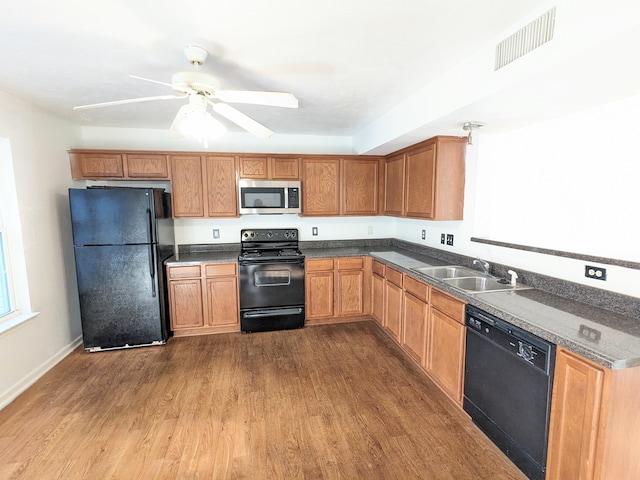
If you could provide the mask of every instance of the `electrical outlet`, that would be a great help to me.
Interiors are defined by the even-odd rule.
[[[450,246],[453,246],[454,244],[454,235],[452,234],[447,234],[446,239],[446,244]]]
[[[585,265],[585,277],[606,281],[606,268]]]
[[[312,227],[312,236],[317,236],[318,234],[318,227]]]
[[[596,343],[600,340],[601,336],[601,332],[594,328],[583,325],[580,325],[579,330],[579,334],[581,337],[593,342]]]
[[[421,232],[421,236],[422,240],[425,240],[426,238],[426,230],[423,229]]]
[[[219,229],[213,229],[213,238],[215,239],[219,239],[220,237],[220,233]]]
[[[444,245],[445,243],[445,234],[443,233],[441,234],[440,243]]]

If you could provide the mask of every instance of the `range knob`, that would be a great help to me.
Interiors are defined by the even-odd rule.
[[[267,233],[267,237],[270,238],[274,237],[273,236],[273,232],[271,231],[270,231]]]

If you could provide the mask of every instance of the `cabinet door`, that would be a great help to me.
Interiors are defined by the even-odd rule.
[[[270,178],[277,180],[297,180],[300,178],[299,163],[299,158],[290,158],[274,157],[270,159]]]
[[[372,276],[372,315],[375,320],[381,325],[383,325],[384,317],[384,278],[378,275],[374,274]]]
[[[463,383],[465,340],[465,326],[431,306],[430,313],[426,365],[427,371],[433,380],[456,402],[461,406],[463,397]]]
[[[232,325],[239,324],[238,289],[237,277],[220,277],[206,278],[206,284],[208,320],[208,325],[213,326]]]
[[[426,303],[420,299],[407,292],[404,292],[403,305],[402,339],[401,343],[406,352],[410,354],[420,365],[424,365],[424,358],[426,349],[427,333],[428,308]]]
[[[206,156],[207,214],[208,217],[236,217],[238,201],[236,175],[236,159],[232,156]]]
[[[169,286],[169,291],[170,313],[171,317],[170,321],[172,330],[178,330],[182,328],[187,328],[200,327],[204,325],[203,317],[202,286],[201,279],[172,280],[168,282]]]
[[[336,308],[338,316],[353,315],[362,315],[364,312],[364,270],[347,270],[345,271],[338,271],[337,276],[337,289]]]
[[[172,195],[173,215],[175,218],[184,217],[205,217],[203,176],[203,163],[200,155],[173,155],[170,157],[172,177]]]
[[[385,283],[385,297],[384,302],[385,308],[385,312],[384,316],[385,322],[384,326],[391,335],[396,341],[400,342],[401,329],[402,325],[402,306],[403,292],[401,287],[392,283],[387,280]]]
[[[144,179],[165,179],[169,178],[167,156],[162,154],[126,154],[127,175],[129,178]]]
[[[552,480],[562,480],[566,479],[589,480],[594,478],[596,441],[599,427],[605,369],[558,348],[556,360],[552,399],[547,469],[547,479]]]
[[[314,319],[320,319],[334,316],[334,273],[332,269],[331,271],[322,271],[307,273],[305,279],[305,295],[306,299],[305,306],[305,317],[311,325]]]
[[[269,179],[268,162],[268,157],[264,156],[241,156],[239,159],[239,164],[240,178],[261,179]]]
[[[302,160],[303,164],[303,203],[302,207],[304,215],[328,216],[339,215],[340,211],[339,195],[340,171],[340,159],[314,158],[306,158]]]
[[[401,216],[403,213],[404,187],[404,181],[405,177],[404,170],[405,169],[404,154],[399,154],[388,157],[385,161],[385,180],[384,211],[385,215]]]
[[[72,174],[73,178],[84,178],[88,179],[101,178],[124,178],[123,161],[123,155],[114,153],[86,153],[84,154],[72,154],[71,158],[72,168]]]
[[[378,215],[378,168],[379,162],[375,160],[343,159],[343,165],[342,188],[342,215]]]
[[[435,173],[436,145],[432,144],[413,152],[407,153],[406,158],[405,201],[405,216],[411,217],[428,218],[432,218],[434,209],[434,189]]]

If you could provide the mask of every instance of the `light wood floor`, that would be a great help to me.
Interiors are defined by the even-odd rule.
[[[417,368],[373,321],[305,328],[301,330],[247,334],[227,334],[171,339],[166,346],[86,354],[80,347],[0,413],[0,479],[219,479],[228,478],[263,479],[525,479],[519,471]]]

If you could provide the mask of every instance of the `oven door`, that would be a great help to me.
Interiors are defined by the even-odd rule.
[[[243,261],[239,263],[240,310],[280,307],[299,306],[304,306],[304,258],[298,259],[272,261],[263,263],[252,261],[247,262]]]

